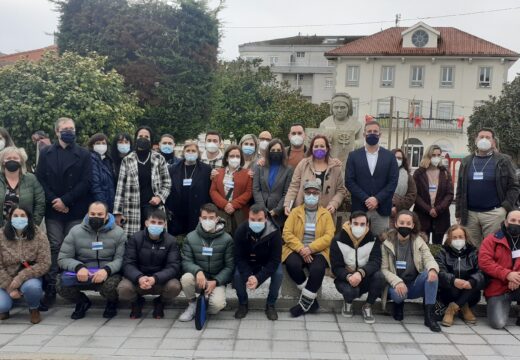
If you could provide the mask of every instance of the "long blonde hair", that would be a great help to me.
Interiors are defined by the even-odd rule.
[[[21,163],[20,171],[21,169],[21,174],[25,174],[27,171],[26,164],[28,157],[26,152],[23,148],[19,148],[15,146],[9,146],[0,151],[0,169],[2,173],[5,173],[5,170],[4,161],[7,155],[10,154],[14,153],[18,155],[20,159],[20,165]]]
[[[424,154],[419,166],[426,169],[429,168],[430,164],[431,164],[431,160],[433,153],[435,150],[439,150],[441,153],[442,155],[442,150],[440,146],[434,144],[434,145],[429,146],[427,150]]]

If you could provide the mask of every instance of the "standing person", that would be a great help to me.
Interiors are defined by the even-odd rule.
[[[45,215],[45,195],[43,190],[35,175],[27,172],[26,165],[27,155],[23,149],[14,147],[6,147],[0,154],[0,167],[1,171],[0,180],[0,203],[2,211],[0,219],[0,226],[3,226],[7,217],[13,207],[18,206],[28,209],[31,213],[35,224],[39,226]]]
[[[168,165],[174,165],[180,162],[181,159],[175,156],[175,140],[173,136],[169,134],[163,134],[160,139],[159,144],[159,149],[161,154],[165,159]]]
[[[56,283],[58,272],[58,265],[57,261],[60,248],[65,237],[73,226],[80,224],[87,211],[90,200],[90,195],[92,171],[92,165],[90,153],[85,149],[76,144],[76,132],[74,120],[67,118],[59,118],[55,124],[55,131],[58,141],[52,145],[45,147],[41,151],[36,175],[45,192],[46,204],[45,216],[47,235],[49,240],[51,252],[51,266],[46,278],[45,296],[40,310],[45,310],[56,301]]]
[[[43,292],[41,277],[46,274],[51,264],[49,243],[45,233],[39,230],[33,219],[32,213],[28,209],[15,205],[8,215],[4,226],[0,231],[0,321],[9,318],[9,312],[13,305],[13,300],[23,297],[28,304],[30,315],[30,322],[37,325],[41,320],[40,313],[38,309]]]
[[[4,127],[0,127],[0,151],[7,147],[11,147],[16,146],[11,136],[8,131]]]
[[[165,159],[158,153],[151,150],[151,145],[153,138],[151,128],[142,125],[136,132],[136,150],[132,152],[122,160],[114,204],[114,213],[117,225],[122,226],[128,237],[143,229],[149,212],[157,208],[164,209],[164,204],[170,192],[171,181]]]
[[[243,168],[250,170],[250,175],[254,173],[257,163],[259,156],[257,152],[258,146],[258,140],[255,135],[251,134],[245,134],[241,139],[239,143],[239,147],[241,148],[244,155],[244,164]]]
[[[294,171],[292,179],[284,201],[285,214],[288,216],[292,208],[299,206],[304,203],[304,187],[307,182],[319,180],[320,184],[320,189],[323,189],[320,194],[320,206],[324,207],[335,217],[336,211],[341,205],[347,195],[347,191],[345,187],[341,167],[341,162],[337,159],[330,157],[331,148],[328,139],[322,135],[316,135],[312,140],[306,156],[298,165]]]
[[[130,134],[124,133],[120,133],[114,137],[111,148],[112,154],[111,159],[113,160],[114,166],[115,182],[117,186],[118,179],[122,160],[132,151],[133,140]]]
[[[91,153],[92,169],[92,176],[91,191],[93,200],[102,202],[108,205],[109,212],[113,211],[115,192],[115,184],[114,165],[112,160],[108,153],[108,138],[103,133],[97,133],[90,138],[87,144],[87,147]]]
[[[438,286],[438,277],[439,267],[431,253],[427,244],[420,231],[420,223],[416,214],[408,210],[402,210],[397,215],[395,229],[390,230],[383,235],[384,241],[382,248],[382,261],[381,270],[389,286],[384,292],[382,302],[384,308],[386,304],[387,292],[394,302],[393,315],[395,320],[402,321],[404,317],[404,300],[409,299],[423,298],[425,304],[424,325],[434,332],[441,332],[440,326],[435,319],[434,312]]]
[[[213,202],[219,209],[219,216],[225,220],[226,224],[225,232],[234,233],[239,225],[247,219],[249,211],[249,203],[252,197],[252,180],[247,170],[243,168],[244,162],[244,158],[241,148],[235,145],[231,145],[226,150],[224,154],[223,164],[224,168],[218,169],[217,175],[213,178],[210,190],[210,195]]]
[[[127,241],[123,264],[123,273],[124,277],[117,287],[119,299],[129,301],[131,305],[130,318],[135,319],[141,318],[145,300],[143,295],[160,295],[153,300],[154,306],[153,317],[157,319],[164,319],[164,302],[171,302],[181,291],[180,279],[181,261],[180,254],[175,237],[169,234],[166,230],[167,217],[164,211],[156,209],[150,213],[146,222],[146,229],[136,233]]]
[[[200,208],[205,204],[211,202],[209,193],[211,185],[210,175],[212,170],[210,165],[203,163],[200,159],[200,154],[198,145],[196,141],[188,141],[184,144],[183,151],[183,158],[178,164],[169,166],[169,171],[172,183],[171,191],[166,203],[167,208],[172,213],[172,218],[168,224],[169,233],[175,236],[189,233],[195,229],[199,222]]]
[[[266,207],[269,213],[279,227],[282,228],[286,218],[283,206],[286,194],[292,178],[293,171],[287,164],[287,155],[280,139],[275,139],[270,142],[266,152],[265,162],[263,167],[259,167],[254,175],[253,182],[253,194],[255,203]]]
[[[332,272],[336,278],[334,282],[337,290],[342,294],[344,301],[342,312],[343,316],[349,318],[353,316],[353,301],[368,292],[366,303],[362,306],[362,314],[365,323],[374,323],[375,319],[372,312],[372,306],[381,295],[385,281],[384,277],[381,272],[381,244],[378,238],[371,233],[369,220],[365,212],[357,211],[351,214],[349,221],[344,223],[342,229],[333,239],[330,250],[330,259]]]
[[[403,151],[397,148],[392,150],[397,162],[399,171],[399,176],[397,186],[394,194],[392,198],[392,206],[390,223],[391,225],[395,223],[395,217],[398,212],[402,210],[409,210],[415,202],[417,191],[415,182],[412,175],[410,173],[409,163],[407,158]]]
[[[291,124],[290,130],[288,136],[290,142],[290,146],[286,147],[286,150],[288,158],[288,165],[294,169],[305,156],[306,151],[307,153],[307,148],[304,144],[306,137],[304,128],[303,124],[297,123]]]
[[[370,220],[372,232],[376,235],[379,235],[389,227],[389,222],[392,206],[392,199],[397,186],[399,175],[399,171],[395,157],[392,153],[378,144],[381,136],[381,127],[379,123],[375,121],[371,121],[366,123],[364,128],[365,146],[349,153],[345,171],[345,182],[347,189],[351,192],[352,202],[352,211],[360,210],[366,212]]]
[[[418,215],[421,225],[421,229],[429,238],[431,233],[433,244],[442,244],[443,237],[450,225],[451,220],[449,207],[453,199],[453,185],[451,176],[447,168],[442,165],[442,151],[440,147],[436,145],[431,145],[424,154],[419,167],[414,173],[413,177],[415,181],[417,189],[417,196],[415,202],[414,212]]]
[[[477,320],[470,308],[474,306],[481,300],[481,292],[487,283],[484,274],[479,270],[477,250],[469,241],[469,237],[466,229],[460,225],[453,225],[448,229],[444,245],[435,258],[440,267],[439,278],[439,291],[438,295],[442,302],[448,306],[442,321],[442,326],[450,326],[453,324],[455,315],[461,311],[465,322],[471,324],[475,324]]]
[[[220,148],[222,144],[222,139],[219,132],[213,131],[207,131],[205,138],[205,149],[201,155],[201,161],[206,164],[210,165],[212,169],[218,169],[223,167],[223,154]]]
[[[478,261],[480,269],[488,276],[489,281],[484,291],[484,295],[487,303],[487,314],[489,325],[495,329],[501,329],[505,327],[508,320],[512,301],[520,302],[520,214],[520,210],[516,209],[508,213],[505,220],[501,225],[501,229],[493,234],[488,235],[482,242],[478,255]],[[516,325],[520,327],[520,315],[517,315]]]
[[[232,237],[224,231],[224,223],[217,215],[218,208],[213,204],[205,204],[200,210],[200,223],[195,230],[188,234],[184,242],[182,250],[182,267],[184,274],[181,278],[182,289],[189,302],[188,306],[178,320],[184,322],[193,320],[196,310],[196,294],[203,290],[208,298],[208,314],[215,315],[226,307],[226,299],[225,288],[232,280],[234,265],[234,245]]]
[[[255,204],[250,208],[248,221],[241,224],[234,235],[235,253],[234,257],[236,266],[234,274],[233,284],[239,300],[239,306],[235,314],[235,318],[240,319],[245,317],[248,312],[248,297],[246,288],[254,291],[264,282],[270,278],[269,292],[266,300],[265,313],[269,320],[277,320],[278,316],[275,307],[283,277],[283,272],[280,260],[282,251],[282,240],[279,228],[269,219],[267,210],[263,205]]]
[[[475,154],[470,155],[463,159],[459,170],[456,199],[456,217],[458,222],[466,227],[474,244],[478,248],[485,237],[499,230],[501,223],[504,219],[507,211],[512,210],[519,196],[520,188],[513,164],[510,157],[499,152],[496,146],[495,132],[491,129],[483,128],[477,134],[475,143],[477,150]]]
[[[97,291],[107,300],[103,316],[105,318],[112,318],[117,315],[118,296],[117,287],[121,279],[120,273],[125,249],[126,237],[123,230],[115,224],[114,216],[108,212],[107,205],[100,202],[94,202],[89,206],[87,215],[81,224],[74,226],[66,237],[59,253],[58,261],[60,267],[63,271],[58,280],[57,287],[60,296],[77,305],[70,318],[75,320],[83,318],[91,305],[89,298],[82,292],[86,290]]]
[[[258,137],[258,153],[259,157],[265,157],[265,153],[269,143],[273,138],[271,133],[269,131],[265,130],[261,132],[260,133]]]
[[[282,250],[282,262],[285,263],[287,272],[296,285],[301,291],[301,295],[297,304],[290,309],[291,316],[298,317],[308,312],[313,313],[319,309],[319,305],[316,299],[317,293],[322,284],[326,269],[329,265],[329,249],[335,230],[334,221],[329,211],[320,205],[321,187],[319,181],[307,181],[304,187],[304,204],[297,207],[290,213],[283,230],[283,236],[284,244]],[[308,269],[309,277],[304,273],[304,268]]]

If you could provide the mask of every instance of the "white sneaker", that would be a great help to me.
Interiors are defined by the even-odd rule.
[[[348,318],[352,318],[354,313],[353,310],[353,304],[349,303],[348,303],[344,301],[342,309],[342,316]]]
[[[190,302],[189,303],[189,304],[185,311],[181,314],[178,320],[182,322],[186,322],[191,321],[194,319],[196,312],[196,302],[194,301]]]

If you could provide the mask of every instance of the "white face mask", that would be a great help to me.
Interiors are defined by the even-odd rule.
[[[213,153],[217,152],[219,148],[217,144],[213,142],[206,142],[205,147],[205,148],[208,152]]]
[[[451,242],[451,247],[459,251],[465,247],[466,241],[463,239],[453,239]]]
[[[353,226],[355,225],[351,226],[351,230],[353,235],[358,239],[362,237],[364,235],[366,228],[365,226]]]
[[[404,162],[400,159],[396,159],[398,166],[399,167],[403,166],[402,165],[402,162]]]
[[[441,163],[442,159],[439,157],[432,157],[431,160],[431,164],[436,167]]]
[[[301,146],[303,144],[304,140],[303,136],[299,135],[292,135],[290,139],[291,144],[295,146]]]
[[[228,163],[231,168],[238,168],[240,166],[241,160],[240,158],[230,158],[229,160],[228,158]]]
[[[97,153],[102,156],[107,152],[107,145],[105,144],[97,144],[93,146],[93,150]]]
[[[214,231],[216,227],[217,221],[209,219],[201,219],[200,222],[203,229],[207,232],[214,232]]]
[[[260,140],[259,146],[260,150],[265,151],[267,148],[269,144],[269,141],[263,140],[261,142]]]
[[[490,140],[486,138],[482,138],[477,141],[477,148],[481,151],[486,151],[490,150],[492,145]]]

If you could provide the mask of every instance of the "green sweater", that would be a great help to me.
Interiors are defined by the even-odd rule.
[[[45,214],[45,195],[42,187],[34,174],[27,173],[22,176],[19,185],[19,206],[24,207],[31,211],[34,217],[35,224],[40,225]],[[6,191],[7,189],[7,182],[3,173],[0,177],[0,226],[3,226],[5,222],[3,214],[3,209]]]

